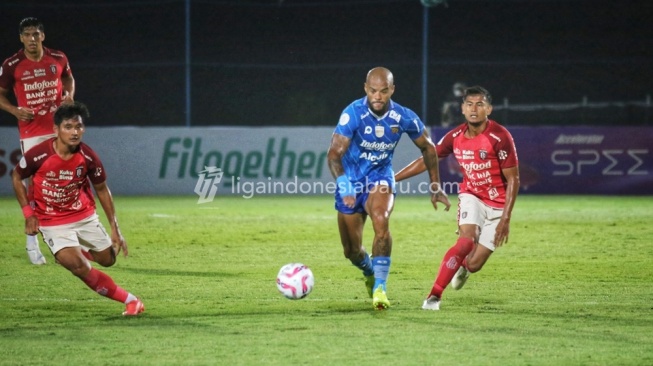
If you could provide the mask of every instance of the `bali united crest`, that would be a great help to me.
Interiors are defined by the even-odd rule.
[[[487,150],[482,149],[480,150],[479,151],[479,156],[481,160],[486,160],[487,158],[487,154],[488,156]]]

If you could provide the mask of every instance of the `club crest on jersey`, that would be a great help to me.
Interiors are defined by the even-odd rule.
[[[383,126],[380,125],[376,125],[378,126],[375,126],[375,136],[378,138],[380,138],[384,136],[384,134],[385,130]]]
[[[53,72],[51,73],[56,75],[57,71],[56,65],[50,65],[50,71]]]
[[[82,176],[83,170],[83,166],[78,166],[76,169],[76,174],[77,178],[81,178]]]
[[[483,149],[479,150],[479,156],[481,160],[485,160],[487,159],[487,155],[488,155],[487,151]]]

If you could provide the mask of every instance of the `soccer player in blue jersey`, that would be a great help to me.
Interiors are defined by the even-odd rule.
[[[413,111],[391,100],[395,87],[392,72],[382,66],[369,70],[364,86],[366,96],[355,101],[345,108],[334,131],[327,157],[329,168],[337,183],[335,195],[335,207],[338,212],[338,226],[345,257],[363,272],[369,296],[373,299],[373,309],[382,310],[389,308],[390,304],[386,292],[386,284],[391,262],[392,237],[389,231],[389,219],[394,206],[395,186],[394,173],[391,165],[394,150],[403,132],[408,135],[421,152],[429,174],[433,206],[437,210],[437,202],[443,203],[447,212],[451,204],[440,186],[437,152],[422,121]],[[367,215],[371,217],[374,233],[371,258],[362,245],[363,228]]]

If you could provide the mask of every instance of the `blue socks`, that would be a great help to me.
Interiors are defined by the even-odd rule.
[[[386,292],[386,283],[389,272],[391,261],[391,257],[374,257],[372,261],[375,279],[374,290],[379,286],[382,286],[382,290]]]
[[[369,276],[374,274],[372,262],[368,254],[366,252],[365,255],[363,259],[358,263],[352,262],[356,267],[362,270],[364,276]]]

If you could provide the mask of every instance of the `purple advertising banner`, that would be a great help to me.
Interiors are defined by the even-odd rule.
[[[606,194],[617,195],[621,194],[644,195],[653,195],[653,127],[519,127],[507,126],[515,141],[518,154],[521,185],[520,193],[555,194]],[[441,163],[442,182],[460,181],[462,176],[454,158],[451,156]],[[437,141],[449,130],[439,127],[432,130]]]

